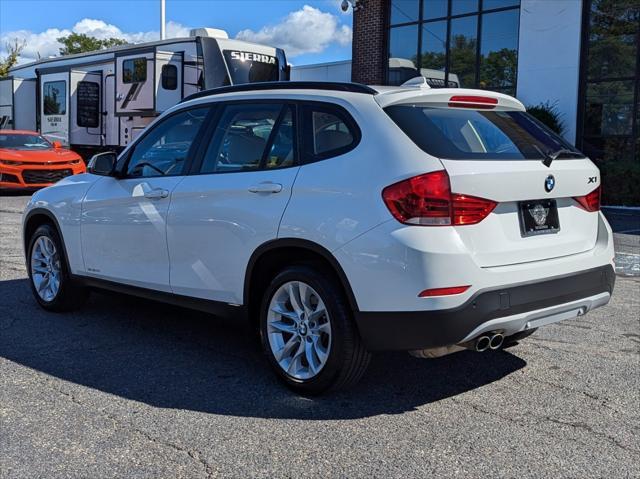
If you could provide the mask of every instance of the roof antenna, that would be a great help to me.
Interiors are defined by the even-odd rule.
[[[424,76],[418,76],[410,79],[401,84],[401,86],[410,87],[416,86],[422,88],[431,88],[427,80]]]

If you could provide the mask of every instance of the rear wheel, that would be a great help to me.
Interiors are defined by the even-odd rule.
[[[363,346],[342,290],[330,273],[309,265],[301,265],[287,268],[277,275],[266,290],[261,306],[260,327],[263,347],[271,365],[280,379],[289,387],[303,394],[319,394],[328,390],[347,387],[357,382],[365,371],[371,357]]]
[[[61,240],[56,230],[51,225],[45,224],[38,227],[29,241],[27,264],[31,288],[35,298],[42,307],[51,311],[63,311],[77,308],[84,303],[88,295],[87,289],[73,281],[69,274]]]

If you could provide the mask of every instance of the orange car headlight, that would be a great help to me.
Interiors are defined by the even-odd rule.
[[[19,166],[24,164],[23,162],[11,160],[0,159],[0,164],[3,164],[9,166]]]

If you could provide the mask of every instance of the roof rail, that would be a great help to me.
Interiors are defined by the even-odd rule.
[[[374,95],[379,92],[363,84],[346,82],[328,82],[306,81],[274,81],[272,82],[261,82],[241,84],[221,87],[204,90],[190,95],[184,98],[180,103],[203,97],[221,94],[238,92],[272,90],[281,90],[302,89],[321,90],[338,91],[360,93]]]

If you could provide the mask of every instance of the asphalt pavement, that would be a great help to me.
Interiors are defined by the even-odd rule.
[[[27,196],[0,197],[0,478],[29,478],[320,477],[506,477],[639,478],[640,470],[640,278],[621,269],[611,304],[580,318],[549,326],[513,347],[494,353],[463,352],[435,360],[416,359],[402,353],[377,354],[364,378],[355,389],[317,399],[297,397],[275,381],[254,339],[238,328],[201,313],[115,294],[94,294],[82,311],[66,314],[46,313],[37,306],[28,287],[20,238],[20,218]],[[631,273],[639,251],[632,235],[617,237],[630,253]]]

